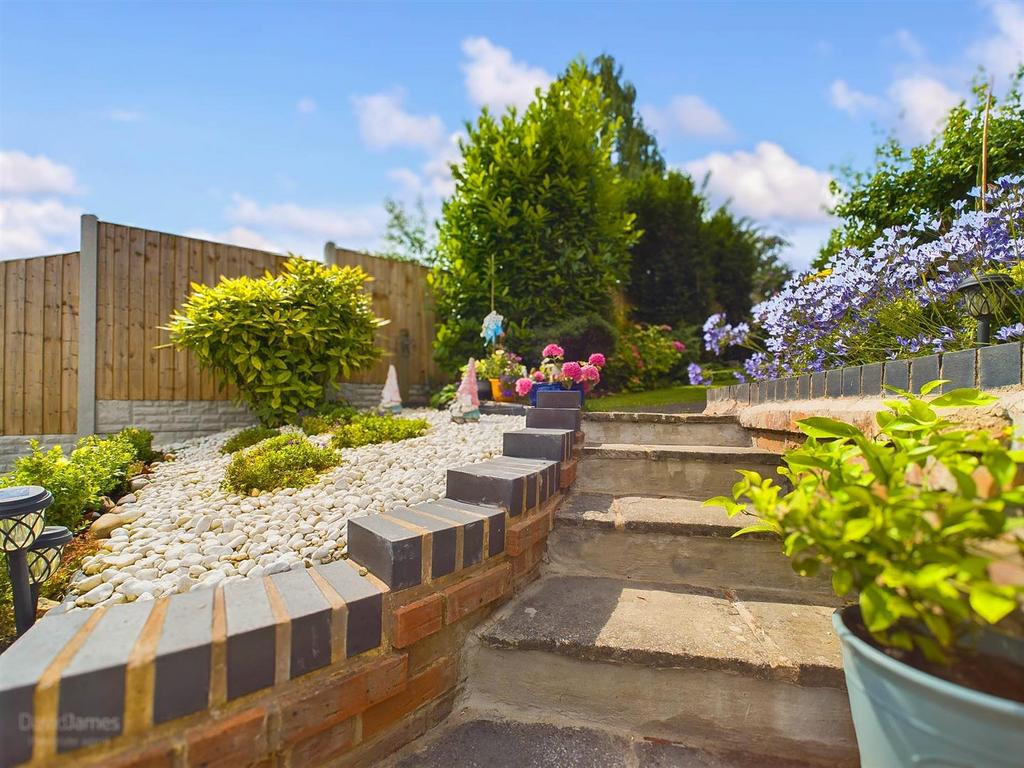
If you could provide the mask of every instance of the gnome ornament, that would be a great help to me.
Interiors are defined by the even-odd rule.
[[[476,422],[480,420],[479,401],[477,393],[477,382],[474,358],[470,358],[468,364],[466,373],[461,382],[454,399],[449,408],[452,421],[456,423]]]
[[[379,412],[386,413],[397,414],[402,411],[402,407],[401,396],[397,379],[397,373],[394,365],[390,365],[382,392],[381,401],[379,407]]]

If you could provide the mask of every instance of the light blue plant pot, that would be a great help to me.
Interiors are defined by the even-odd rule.
[[[833,624],[842,644],[845,675],[862,766],[868,768],[1020,768],[1024,759],[1024,705],[963,687],[918,670],[891,658],[853,634],[838,611],[833,615]],[[1018,645],[1010,652],[1019,654],[1022,648]]]

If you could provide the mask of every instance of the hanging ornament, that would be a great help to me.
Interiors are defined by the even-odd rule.
[[[492,311],[484,318],[481,335],[487,344],[496,345],[503,333],[503,325],[504,317],[492,309]]]
[[[379,409],[382,412],[388,412],[394,414],[402,412],[402,405],[400,391],[397,379],[397,373],[394,365],[390,365],[388,371],[386,381],[382,393]]]
[[[452,421],[456,423],[475,422],[480,420],[479,401],[477,391],[476,362],[474,358],[469,358],[466,372],[456,393],[455,398],[449,407]]]

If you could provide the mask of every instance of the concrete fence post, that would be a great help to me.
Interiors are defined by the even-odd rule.
[[[323,257],[324,264],[328,266],[337,265],[337,251],[335,243],[332,241],[327,241],[324,246]]]
[[[79,312],[77,415],[77,433],[79,437],[94,434],[96,425],[96,338],[97,304],[98,220],[95,215],[87,214],[81,216],[80,243]]]

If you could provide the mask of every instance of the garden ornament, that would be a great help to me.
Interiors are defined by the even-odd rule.
[[[457,391],[454,399],[449,408],[452,421],[456,423],[476,422],[480,420],[479,401],[477,390],[476,363],[475,358],[470,358],[466,371]]]
[[[386,381],[383,388],[379,410],[383,413],[399,414],[402,410],[402,405],[401,396],[397,379],[397,373],[394,365],[390,365],[388,371]]]

